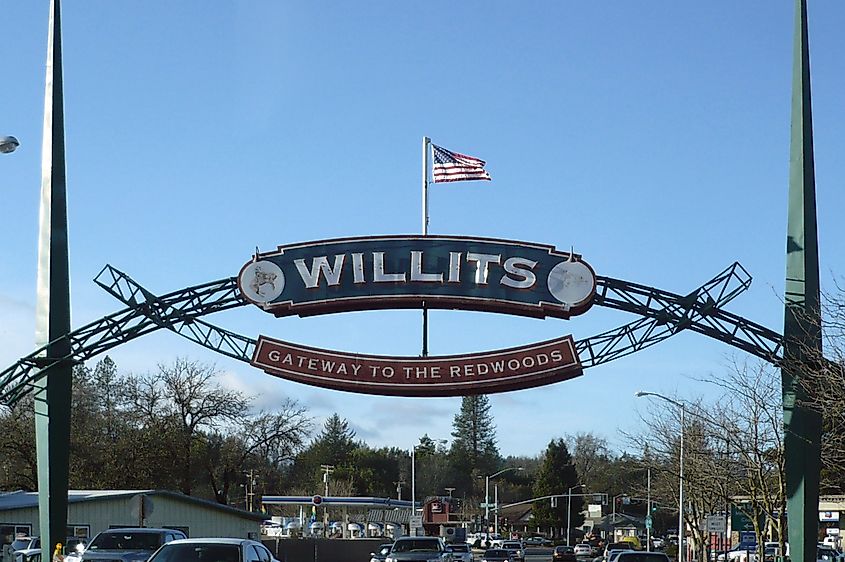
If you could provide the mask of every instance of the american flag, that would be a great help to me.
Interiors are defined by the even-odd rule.
[[[485,161],[469,156],[453,152],[438,146],[432,144],[434,156],[433,173],[433,179],[434,183],[441,182],[467,181],[474,180],[491,180],[489,173],[484,169]]]

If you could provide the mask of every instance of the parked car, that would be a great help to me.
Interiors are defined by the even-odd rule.
[[[619,539],[619,542],[625,542],[629,543],[629,549],[634,550],[642,550],[642,544],[638,537],[632,535],[630,536],[624,536]]]
[[[390,552],[386,558],[385,562],[427,561],[434,559],[442,559],[449,560],[451,556],[444,556],[444,554],[448,555],[444,541],[438,537],[400,537],[394,542]]]
[[[717,562],[742,562],[747,561],[748,555],[756,552],[757,544],[749,542],[740,542],[732,547],[728,550],[717,555]]]
[[[175,529],[149,528],[118,528],[101,532],[93,538],[82,554],[82,562],[138,562],[147,560],[159,547],[172,541],[187,538],[183,532]]]
[[[610,550],[631,550],[631,545],[626,542],[612,542],[606,544],[604,551],[604,556],[607,560]]]
[[[40,537],[31,537],[24,548],[13,551],[14,562],[40,562],[41,558],[41,548]],[[63,553],[69,554],[71,557],[78,556],[78,552],[84,545],[83,539],[76,537],[68,537],[63,545]]]
[[[446,548],[452,555],[453,562],[473,562],[473,557],[472,552],[469,546],[465,543],[455,543],[453,544],[447,544]]]
[[[620,552],[616,558],[616,562],[670,562],[668,557],[666,554],[657,552],[647,552],[630,550],[626,551]]]
[[[257,560],[261,562],[278,562],[268,549],[259,542],[247,539],[235,538],[198,538],[194,539],[175,539],[164,544],[150,557],[149,562],[239,562],[251,560]]]
[[[574,554],[578,557],[584,557],[592,555],[592,548],[589,544],[585,543],[581,543],[574,546]]]
[[[576,556],[573,547],[569,546],[556,546],[553,552],[552,558],[553,562],[576,562]]]
[[[501,549],[507,550],[511,552],[513,558],[519,562],[523,562],[525,558],[524,547],[521,541],[515,540],[505,540],[502,543]]]
[[[370,553],[371,558],[369,562],[384,562],[392,547],[394,543],[387,543],[379,545],[375,552]]]
[[[627,552],[631,552],[633,551],[629,548],[625,549],[614,549],[607,552],[606,558],[606,562],[616,562],[620,554]]]
[[[516,562],[509,550],[501,549],[489,549],[483,554],[481,562]]]

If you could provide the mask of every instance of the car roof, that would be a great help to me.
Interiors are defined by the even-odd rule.
[[[153,527],[116,527],[113,529],[107,529],[102,533],[125,533],[129,532],[138,533],[170,533],[174,531],[181,533],[180,529],[160,529]]]
[[[240,545],[245,543],[252,544],[260,544],[255,541],[243,538],[219,537],[209,537],[205,538],[198,538],[178,539],[167,543],[168,545],[191,544],[225,544]]]

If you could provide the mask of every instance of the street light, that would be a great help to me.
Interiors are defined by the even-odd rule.
[[[485,481],[485,533],[488,533],[487,529],[489,526],[489,483],[490,479],[509,471],[521,471],[525,469],[520,466],[518,467],[512,467],[503,469],[491,475],[486,476]],[[497,512],[497,518],[498,516],[498,510]]]
[[[634,396],[641,397],[652,396],[663,400],[677,406],[680,410],[680,424],[679,469],[679,504],[678,537],[679,546],[678,555],[678,562],[684,562],[684,539],[685,531],[684,527],[683,510],[684,503],[683,486],[684,482],[683,471],[684,437],[684,423],[685,407],[683,403],[653,392],[638,391]]]
[[[581,487],[585,487],[585,484],[577,484],[574,486],[569,488],[567,496],[568,496],[567,521],[567,536],[566,545],[570,547],[570,540],[571,518],[571,493],[573,489]]]
[[[14,152],[19,145],[19,141],[13,136],[0,136],[0,153],[9,153]]]

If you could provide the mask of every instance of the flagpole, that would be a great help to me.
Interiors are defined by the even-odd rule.
[[[429,219],[428,214],[428,183],[429,151],[430,139],[427,137],[423,137],[422,144],[422,232],[423,236],[427,236]],[[427,309],[423,300],[422,321],[422,357],[428,357],[428,318]]]

